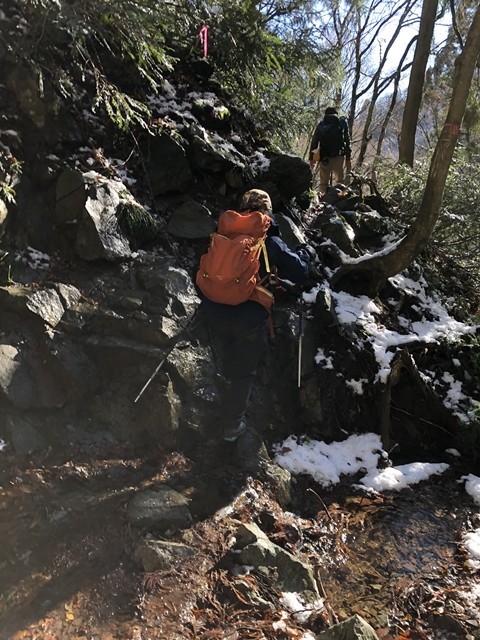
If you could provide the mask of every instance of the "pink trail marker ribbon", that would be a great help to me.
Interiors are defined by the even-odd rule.
[[[203,47],[203,56],[206,58],[208,54],[208,25],[204,25],[200,30],[199,32],[199,36],[200,42]]]

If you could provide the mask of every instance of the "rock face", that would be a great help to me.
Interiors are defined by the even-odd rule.
[[[120,440],[151,441],[165,447],[181,441],[188,445],[189,433],[208,433],[218,399],[218,392],[212,382],[215,372],[208,336],[192,335],[175,349],[138,401],[133,401],[199,304],[191,278],[200,252],[195,242],[206,242],[216,226],[216,219],[221,210],[231,206],[248,187],[267,184],[278,209],[309,188],[308,165],[299,159],[276,151],[249,151],[235,133],[231,112],[220,100],[194,95],[191,113],[180,113],[186,97],[170,85],[167,106],[162,107],[175,125],[148,138],[142,149],[146,158],[136,178],[144,177],[157,212],[150,213],[134,180],[125,180],[104,151],[84,146],[69,157],[61,145],[72,138],[61,130],[57,150],[63,157],[50,153],[48,136],[39,144],[45,159],[27,164],[18,185],[18,214],[12,227],[7,205],[0,221],[1,232],[10,229],[9,240],[25,248],[14,263],[3,262],[5,286],[0,287],[0,299],[4,313],[0,318],[2,374],[0,380],[0,400],[8,417],[8,436],[17,430],[21,437],[11,439],[22,453],[60,446],[66,441],[65,424],[75,425],[68,438],[71,442],[94,429],[105,430]],[[19,68],[11,75],[9,86],[30,114],[24,131],[34,128],[37,139],[58,103],[41,102],[33,84]],[[153,215],[160,231],[148,251],[138,252],[134,226],[143,230],[147,215]],[[287,242],[293,247],[305,239],[297,226],[285,213],[280,220]],[[121,223],[125,203],[135,206],[129,226]],[[31,255],[39,246],[46,265],[32,264]],[[6,283],[7,268],[13,269],[15,281]],[[28,416],[19,416],[17,411],[28,411]]]
[[[346,260],[361,258],[365,247],[379,247],[394,225],[378,196],[369,200],[382,206],[381,214],[350,188],[334,188],[327,193],[326,202],[309,208],[313,221],[307,230],[302,216],[310,204],[311,170],[304,160],[276,149],[261,137],[250,117],[231,103],[206,72],[195,90],[173,76],[164,82],[151,102],[151,118],[132,149],[132,140],[94,109],[95,77],[78,79],[78,68],[70,69],[72,85],[68,100],[52,86],[52,78],[45,78],[42,86],[34,72],[5,51],[6,73],[2,138],[11,146],[4,151],[21,161],[21,171],[10,175],[17,201],[0,200],[0,365],[0,402],[5,421],[0,427],[0,438],[7,436],[20,453],[62,446],[98,429],[123,442],[154,442],[155,446],[187,448],[194,439],[209,436],[220,394],[209,337],[199,326],[169,351],[200,303],[192,283],[195,267],[222,210],[237,206],[242,192],[255,186],[269,191],[285,242],[291,247],[313,239],[320,259],[313,277],[321,286]],[[352,350],[352,341],[335,317],[327,289],[319,286],[304,323],[301,387],[297,387],[297,367],[299,312],[297,301],[278,291],[274,314],[276,345],[265,355],[251,400],[251,425],[276,440],[290,433],[299,420],[303,431],[322,438],[339,438],[375,411],[379,392],[373,384],[371,397],[353,398],[344,381],[362,378],[362,370],[374,369],[374,354],[364,349],[361,364]],[[345,375],[338,376],[318,364],[319,351],[337,353]],[[168,358],[137,403],[133,401],[167,352]],[[61,28],[54,36],[66,47],[71,39]],[[437,406],[439,421],[450,425],[441,406]]]
[[[154,197],[160,195],[171,192],[182,192],[188,189],[188,187],[193,178],[192,170],[188,161],[185,149],[168,134],[164,133],[152,140],[150,151],[150,158],[147,167],[148,175]]]
[[[200,324],[175,342],[200,304],[193,283],[196,261],[216,223],[209,207],[185,195],[172,201],[172,214],[160,237],[169,238],[171,252],[164,251],[158,239],[150,250],[134,252],[115,212],[129,192],[118,188],[118,182],[75,171],[62,171],[55,184],[56,212],[59,227],[72,262],[42,254],[32,263],[35,252],[28,247],[12,265],[16,281],[0,285],[0,366],[0,401],[6,419],[0,437],[6,438],[19,453],[40,451],[48,447],[63,447],[67,438],[66,425],[75,425],[68,433],[68,442],[75,442],[95,430],[107,432],[115,439],[135,443],[148,442],[161,447],[179,447],[186,450],[198,438],[208,438],[217,415],[220,390],[216,382],[216,367],[208,335]],[[354,402],[344,380],[361,380],[364,367],[374,366],[374,355],[363,351],[361,363],[352,351],[352,337],[344,326],[340,332],[329,289],[319,286],[303,324],[301,388],[297,386],[299,308],[296,299],[279,293],[273,314],[276,346],[268,351],[260,368],[249,411],[252,426],[278,440],[291,434],[291,425],[301,421],[302,430],[317,438],[344,438],[344,430],[367,421],[376,397]],[[389,224],[370,211],[342,211],[330,204],[321,207],[309,233],[315,233],[319,261],[316,279],[322,280],[342,263],[342,255],[360,255],[360,241],[379,242]],[[287,211],[278,217],[285,239],[292,248],[308,237]],[[319,353],[335,353],[343,374],[323,366]],[[446,408],[438,401],[435,407],[440,422],[454,426]],[[136,403],[137,396],[167,352],[169,356]],[[281,501],[288,504],[288,479],[277,478],[274,484],[285,487]],[[337,418],[339,406],[343,412],[341,424]]]

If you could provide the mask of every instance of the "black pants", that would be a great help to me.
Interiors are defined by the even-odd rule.
[[[248,403],[250,393],[259,362],[266,350],[266,325],[262,323],[254,325],[237,322],[226,322],[224,318],[211,316],[207,322],[211,335],[216,358],[221,372],[227,382],[225,394],[221,402],[221,421],[224,428],[237,425],[242,418]]]

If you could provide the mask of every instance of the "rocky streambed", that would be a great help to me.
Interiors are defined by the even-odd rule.
[[[49,457],[23,460],[2,451],[0,534],[3,541],[1,558],[2,592],[0,607],[2,640],[139,639],[235,638],[242,640],[257,638],[315,638],[334,624],[358,615],[371,625],[380,639],[429,638],[448,639],[480,637],[480,579],[468,565],[460,543],[462,530],[479,519],[475,507],[456,482],[457,470],[396,494],[361,495],[350,478],[326,490],[304,476],[297,478],[291,502],[286,508],[278,503],[269,483],[240,472],[222,445],[211,439],[187,456],[183,452],[135,451],[93,440],[76,445],[69,460]],[[145,508],[145,496],[162,492],[162,516],[149,520],[153,509]]]

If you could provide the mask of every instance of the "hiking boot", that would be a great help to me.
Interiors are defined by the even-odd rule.
[[[239,437],[236,445],[236,449],[233,457],[236,465],[245,471],[255,474],[259,474],[266,466],[271,461],[264,443],[259,433],[250,427]]]
[[[247,425],[245,419],[241,418],[239,422],[235,424],[231,424],[225,427],[223,431],[223,439],[228,442],[234,442],[243,434],[244,434],[247,429]]]

